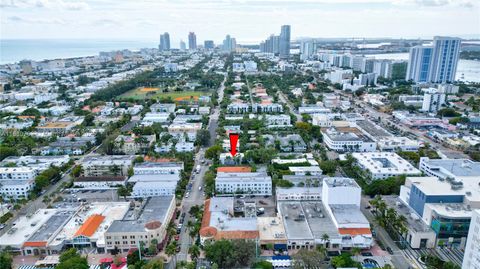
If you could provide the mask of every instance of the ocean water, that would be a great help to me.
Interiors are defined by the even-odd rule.
[[[11,63],[17,62],[26,59],[35,60],[37,61],[46,59],[67,58],[77,57],[98,55],[99,52],[104,51],[122,50],[123,49],[138,50],[142,48],[153,48],[158,46],[158,42],[151,40],[123,40],[77,39],[70,39],[66,40],[60,39],[8,39],[6,40],[0,40],[0,64]]]
[[[466,60],[460,59],[457,68],[456,79],[459,80],[469,82],[480,82],[480,61],[470,60]],[[373,56],[377,59],[403,60],[408,60],[409,57],[409,53],[387,53],[385,54],[373,54],[367,56]]]

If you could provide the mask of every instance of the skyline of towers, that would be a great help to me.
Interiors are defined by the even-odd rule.
[[[461,40],[460,38],[435,36],[431,45],[425,46],[415,46],[410,49],[409,59],[407,69],[406,80],[412,80],[416,82],[424,82],[445,83],[454,81],[458,63]]]
[[[272,53],[276,55],[278,54],[281,58],[288,58],[290,55],[291,28],[290,25],[282,25],[280,35],[276,35],[272,34],[264,41],[260,43],[260,52]]]
[[[282,25],[281,28],[280,38],[279,47],[279,54],[280,58],[288,58],[290,55],[290,48],[291,30],[291,26],[289,25]]]
[[[193,50],[197,49],[197,43],[196,36],[194,32],[189,32],[188,39],[189,50]]]
[[[163,51],[168,50],[170,50],[170,37],[168,32],[164,32],[166,33],[160,35],[160,39],[159,50]]]

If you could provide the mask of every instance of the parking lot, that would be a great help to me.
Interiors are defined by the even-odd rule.
[[[75,201],[73,200],[80,201],[93,202],[118,201],[124,198],[118,196],[116,189],[90,190],[86,190],[73,188],[71,189],[65,190],[63,196],[65,201]]]
[[[234,206],[235,212],[245,211],[245,203],[250,204],[255,204],[258,213],[256,214],[268,217],[272,217],[276,215],[276,207],[275,203],[274,196],[267,196],[269,197],[261,196],[257,196],[237,195],[234,200]],[[258,209],[263,208],[263,211]]]

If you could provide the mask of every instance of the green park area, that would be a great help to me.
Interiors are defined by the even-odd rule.
[[[209,94],[201,91],[181,91],[163,92],[160,88],[154,87],[140,87],[135,89],[128,91],[120,96],[121,99],[133,99],[137,100],[148,99],[165,99],[170,98],[175,101],[187,101],[192,99],[196,101],[200,96]]]

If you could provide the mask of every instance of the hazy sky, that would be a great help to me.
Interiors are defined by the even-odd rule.
[[[480,0],[293,0],[0,0],[0,14],[1,22],[0,35],[1,39],[24,38],[83,38],[142,39],[157,40],[159,33],[168,31],[173,44],[177,44],[179,39],[187,40],[188,31],[196,31],[199,43],[205,39],[221,40],[228,33],[235,37],[241,42],[259,41],[272,33],[278,33],[282,24],[292,24],[292,38],[307,36],[320,37],[428,37],[435,35],[480,36]]]

